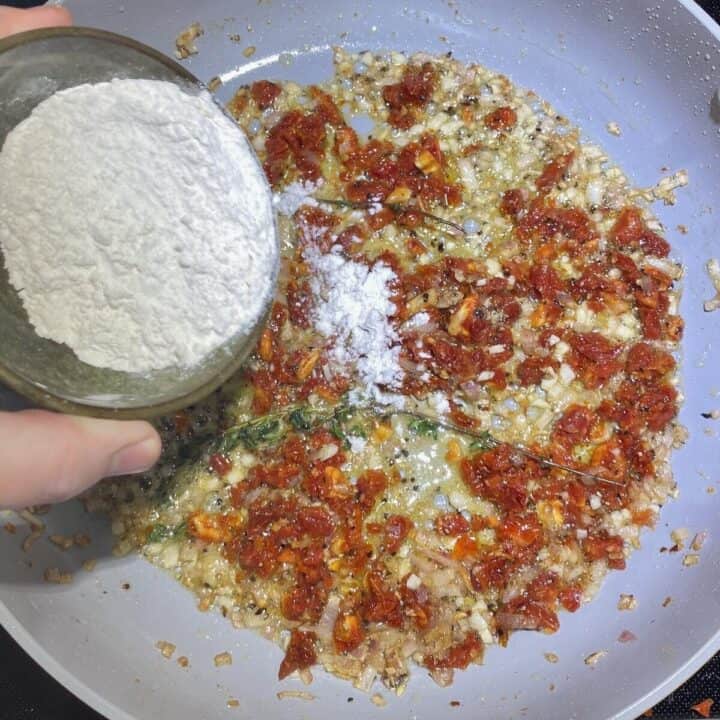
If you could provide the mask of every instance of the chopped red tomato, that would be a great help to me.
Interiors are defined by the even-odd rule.
[[[293,630],[290,639],[285,655],[279,669],[278,678],[281,680],[297,670],[310,667],[316,663],[317,659],[315,646],[316,636],[314,632],[306,632],[298,630]]]
[[[470,633],[460,642],[450,647],[444,655],[440,656],[432,656],[425,658],[424,664],[429,670],[448,669],[465,669],[472,662],[481,658],[484,646],[478,635],[474,633]]]
[[[383,546],[386,552],[391,553],[397,552],[412,529],[414,525],[410,519],[402,515],[390,515],[385,522]]]
[[[400,82],[385,86],[382,93],[384,101],[390,109],[389,118],[390,125],[402,129],[407,129],[415,123],[418,117],[417,109],[422,108],[431,98],[436,82],[436,72],[431,62],[427,62],[420,66],[411,65],[407,67]]]
[[[250,94],[260,110],[264,110],[272,105],[281,92],[280,86],[275,83],[265,80],[261,80],[252,84],[250,90]]]
[[[670,245],[659,235],[647,227],[639,209],[635,207],[626,207],[620,213],[610,233],[611,237],[620,248],[639,248],[648,254],[660,257],[666,257],[670,251]]]
[[[513,128],[517,123],[517,113],[510,106],[502,106],[484,116],[483,121],[486,127],[490,130],[504,132]]]
[[[448,536],[459,536],[467,533],[470,529],[470,523],[458,512],[448,513],[438,515],[435,519],[435,530],[440,534]]]

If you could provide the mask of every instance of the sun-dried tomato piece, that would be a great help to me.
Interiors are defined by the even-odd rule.
[[[545,264],[536,264],[531,267],[528,280],[530,285],[540,299],[551,301],[556,301],[559,294],[565,290],[565,284],[561,279],[557,272],[552,266]]]
[[[712,705],[714,704],[714,700],[711,698],[707,698],[690,707],[691,709],[696,712],[703,718],[709,718],[710,716]]]
[[[489,113],[484,116],[483,120],[485,127],[490,130],[504,132],[513,128],[517,123],[517,114],[514,109],[508,106],[502,106]]]
[[[278,678],[282,680],[296,670],[303,669],[310,667],[317,662],[317,658],[315,646],[316,636],[314,632],[309,632],[297,630],[291,632],[290,640],[283,660],[279,669]]]
[[[555,633],[559,628],[559,620],[555,611],[544,604],[533,601],[521,595],[504,604],[496,616],[497,627],[502,630],[537,630],[549,633]]]
[[[635,207],[624,207],[610,231],[610,238],[621,248],[629,247],[642,249],[647,254],[665,258],[670,252],[670,244],[656,233],[648,228],[639,209]]]
[[[546,164],[541,174],[536,181],[536,186],[539,192],[544,193],[548,192],[564,177],[575,158],[575,152],[572,151],[555,158]]]
[[[573,445],[585,441],[589,438],[590,433],[596,422],[596,412],[589,407],[576,404],[572,404],[566,409],[556,423],[553,432],[553,438],[564,445]]]
[[[436,84],[436,72],[431,62],[425,62],[421,66],[413,65],[407,66],[400,82],[385,86],[382,93],[385,102],[390,110],[388,119],[391,125],[400,129],[407,129],[417,122],[417,110],[427,104],[431,98]]]
[[[229,473],[233,466],[232,460],[227,455],[218,453],[214,453],[209,457],[208,464],[211,470],[222,477]]]
[[[526,193],[520,189],[509,189],[503,194],[500,207],[501,212],[507,216],[517,219],[525,208],[525,204],[527,200]]]
[[[410,575],[407,575],[401,579],[400,587],[401,597],[405,613],[417,628],[422,629],[427,628],[431,623],[433,614],[432,605],[432,600],[428,587],[421,583],[418,587],[411,589],[407,584]]]
[[[452,512],[439,515],[435,518],[434,525],[437,533],[447,536],[460,536],[470,531],[470,524],[466,518],[458,512]]]
[[[574,612],[578,610],[582,604],[583,594],[580,588],[572,586],[561,589],[557,598],[564,609],[570,612]]]
[[[566,334],[567,341],[573,349],[567,358],[568,364],[578,373],[581,380],[587,388],[594,389],[602,386],[614,375],[622,369],[622,363],[618,359],[623,347],[612,343],[598,332],[583,333],[574,332]]]
[[[297,521],[299,532],[310,537],[322,538],[330,536],[333,532],[335,526],[331,516],[324,508],[315,506],[307,506],[300,509],[297,514]]]
[[[553,203],[542,197],[538,197],[530,203],[527,211],[519,220],[516,225],[516,232],[519,239],[528,241],[537,238],[547,241],[552,239],[559,234],[581,246],[596,239],[598,235],[594,223],[585,211],[578,208],[556,207]]]
[[[250,90],[251,97],[260,109],[264,110],[272,105],[281,92],[281,87],[275,83],[265,80],[255,82],[251,85]]]
[[[293,165],[302,179],[317,181],[321,175],[320,163],[324,155],[324,145],[326,137],[325,121],[321,114],[314,112],[304,114],[298,110],[292,110],[287,113],[270,129],[265,143],[266,157],[264,169],[270,183],[276,188],[281,183],[288,169]]]
[[[609,568],[621,570],[625,568],[625,559],[623,549],[624,544],[622,538],[610,535],[604,530],[598,531],[591,531],[587,538],[583,541],[582,545],[583,553],[588,560],[606,560]]]
[[[322,119],[326,123],[338,128],[345,128],[345,121],[341,112],[330,95],[326,92],[317,86],[310,86],[309,93],[315,103],[315,111]]]
[[[509,446],[505,444],[462,460],[460,464],[462,478],[470,490],[475,494],[497,503],[506,511],[518,511],[524,509],[528,500],[527,482],[537,471],[537,467],[532,462],[513,457],[515,451]]]
[[[626,371],[630,376],[643,380],[653,380],[662,377],[675,368],[676,364],[672,355],[647,343],[641,342],[633,346],[629,351],[626,360]]]
[[[515,545],[522,547],[527,547],[535,545],[542,537],[543,531],[536,514],[514,514],[508,516],[498,529],[498,534],[501,539],[506,539]]]
[[[362,620],[358,614],[341,612],[336,619],[333,629],[333,639],[336,650],[341,653],[346,653],[351,652],[361,645],[365,637],[365,631],[362,622]]]
[[[496,589],[504,587],[509,579],[514,569],[514,564],[510,559],[504,556],[490,556],[474,564],[471,569],[470,574],[471,583],[474,589],[479,592],[486,592],[491,589]]]
[[[358,479],[356,484],[356,488],[358,495],[358,505],[365,513],[370,512],[376,503],[378,496],[385,492],[388,485],[388,480],[387,476],[383,471],[370,469],[362,473]]]
[[[429,670],[448,669],[466,669],[471,662],[478,660],[482,657],[484,646],[478,635],[474,633],[469,633],[463,640],[450,647],[444,655],[440,656],[431,656],[424,659],[424,664]]]
[[[403,625],[403,609],[401,599],[397,592],[388,588],[385,583],[382,571],[376,565],[367,575],[365,579],[366,585],[362,607],[362,614],[365,622],[383,623],[398,628]]]
[[[390,515],[385,522],[384,531],[383,545],[385,552],[394,553],[398,551],[410,532],[414,526],[413,522],[404,515]]]
[[[546,371],[550,368],[556,368],[559,364],[551,357],[529,357],[522,361],[517,367],[515,371],[521,386],[526,387],[539,384],[545,376]]]
[[[297,327],[305,329],[310,326],[310,315],[313,304],[313,295],[308,282],[299,283],[294,279],[289,281],[286,290],[288,312],[290,321]]]

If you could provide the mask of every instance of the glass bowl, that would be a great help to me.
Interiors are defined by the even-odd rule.
[[[100,368],[82,362],[67,346],[38,336],[30,323],[17,293],[10,283],[0,249],[0,381],[38,405],[64,412],[114,418],[151,418],[193,404],[209,394],[238,370],[255,345],[272,304],[273,292],[269,292],[262,316],[250,333],[236,335],[215,350],[197,366],[190,368],[168,368],[144,374],[135,374]],[[118,78],[138,78],[171,81],[192,94],[206,89],[198,79],[176,62],[152,48],[120,35],[94,29],[76,27],[38,30],[0,40],[0,148],[10,130],[29,115],[35,106],[55,92],[85,83],[95,83]],[[275,288],[278,270],[276,262],[270,287]],[[278,232],[275,226],[274,238],[279,251]]]

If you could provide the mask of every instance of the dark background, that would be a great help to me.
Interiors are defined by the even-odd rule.
[[[0,720],[104,720],[101,716],[91,710],[60,685],[41,668],[0,628]],[[656,720],[682,720],[701,717],[690,708],[707,697],[716,700],[709,717],[720,718],[720,653],[700,671],[684,685],[650,711]],[[699,5],[720,22],[720,0],[700,0]],[[35,0],[0,0],[0,5],[9,5],[19,7],[29,7],[40,4]]]

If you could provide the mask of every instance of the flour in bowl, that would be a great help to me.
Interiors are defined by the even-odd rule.
[[[67,89],[48,98],[9,134],[0,153],[0,240],[8,273],[38,334],[69,346],[82,361],[101,367],[140,373],[171,366],[190,367],[237,333],[247,333],[255,326],[271,295],[277,258],[271,192],[243,134],[206,93],[191,95],[170,82],[125,79]]]

